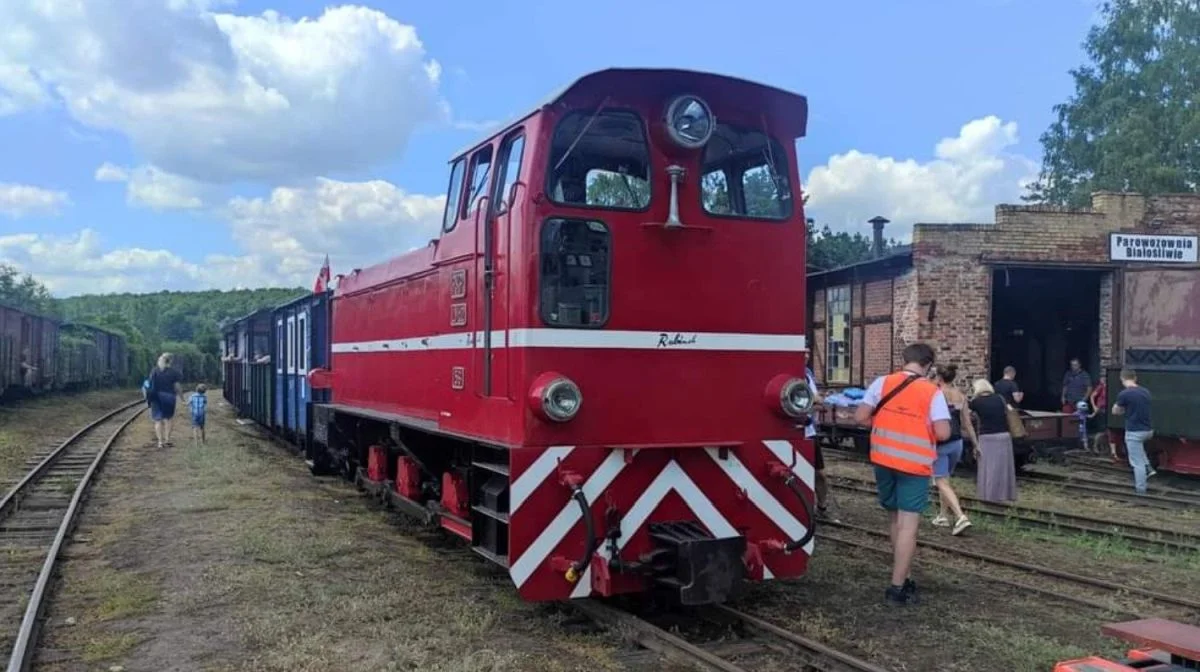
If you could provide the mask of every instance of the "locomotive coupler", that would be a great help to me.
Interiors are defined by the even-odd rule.
[[[742,536],[716,539],[702,526],[694,521],[653,523],[649,524],[649,535],[656,548],[642,558],[638,568],[647,573],[653,581],[676,592],[682,605],[699,605],[725,602],[740,592],[745,574],[746,538]]]

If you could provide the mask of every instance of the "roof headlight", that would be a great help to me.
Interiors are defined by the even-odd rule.
[[[701,98],[693,95],[681,95],[672,100],[667,108],[666,115],[667,130],[672,140],[685,149],[697,149],[705,145],[711,137],[715,128],[716,120],[709,107]]]

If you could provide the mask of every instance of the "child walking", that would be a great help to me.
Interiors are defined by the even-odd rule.
[[[203,384],[199,384],[195,392],[190,398],[189,403],[192,418],[193,438],[201,443],[205,443],[205,425],[207,401],[206,394],[207,387]]]

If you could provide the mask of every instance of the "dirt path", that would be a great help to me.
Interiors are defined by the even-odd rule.
[[[118,448],[89,502],[50,614],[44,643],[49,650],[37,670],[105,670],[116,664],[129,672],[187,670],[422,670],[622,670],[623,650],[606,636],[570,633],[558,608],[518,602],[507,577],[481,561],[450,560],[442,537],[403,528],[407,523],[374,509],[343,483],[314,481],[301,461],[251,435],[254,429],[233,425],[228,406],[213,400],[207,446],[195,447],[181,431],[177,447],[159,453],[149,442],[149,427],[138,427]]]
[[[0,406],[0,495],[25,472],[23,465],[29,457],[40,449],[57,445],[92,420],[122,404],[138,399],[140,394],[136,388],[108,389],[72,394],[57,394],[19,401],[11,401]]]

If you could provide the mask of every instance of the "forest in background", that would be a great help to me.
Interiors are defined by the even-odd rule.
[[[11,266],[0,265],[0,302],[13,307],[69,321],[83,323],[117,332],[125,337],[130,350],[132,375],[138,380],[150,370],[159,353],[168,352],[175,354],[178,366],[189,380],[217,382],[220,376],[220,326],[222,322],[243,316],[260,309],[282,304],[307,292],[301,288],[269,288],[240,290],[168,291],[146,294],[127,293],[56,298],[36,279]]]

